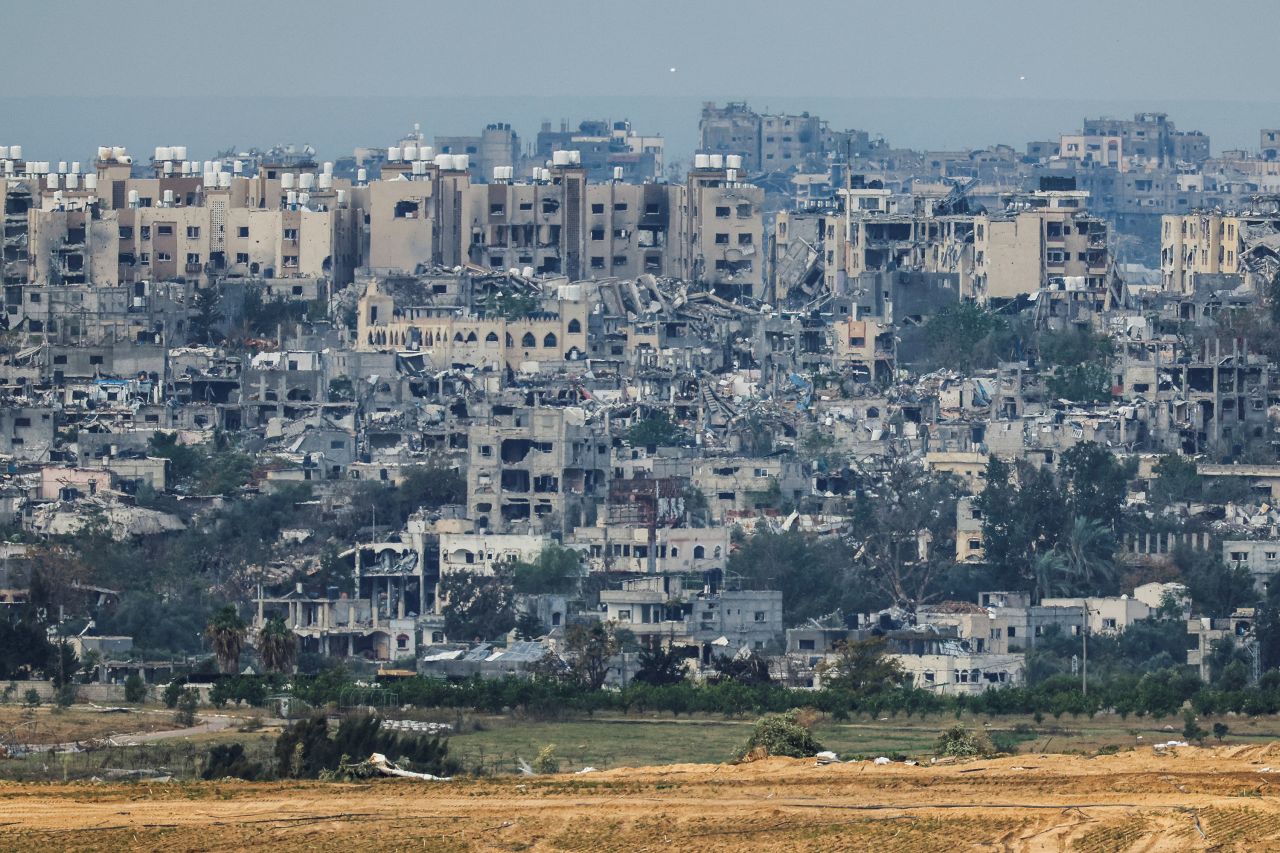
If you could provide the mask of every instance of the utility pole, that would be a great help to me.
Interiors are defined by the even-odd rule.
[[[1087,647],[1088,625],[1088,611],[1087,602],[1082,605],[1082,613],[1083,619],[1081,628],[1082,644],[1082,696],[1087,696]]]

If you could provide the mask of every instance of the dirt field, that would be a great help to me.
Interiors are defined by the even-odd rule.
[[[688,849],[725,851],[836,850],[1155,851],[1280,849],[1280,747],[1239,746],[1214,749],[1183,748],[1163,757],[1148,749],[1094,758],[1033,754],[935,767],[862,763],[819,767],[812,761],[774,759],[741,766],[683,765],[570,775],[429,783],[391,779],[359,784],[271,783],[0,785],[0,848],[7,850],[315,850],[341,848],[454,851],[629,851]]]

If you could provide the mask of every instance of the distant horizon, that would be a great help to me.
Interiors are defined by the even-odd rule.
[[[702,102],[746,101],[756,111],[815,113],[837,130],[858,129],[888,140],[893,147],[923,150],[972,150],[1003,143],[1022,151],[1028,141],[1049,139],[1079,130],[1084,117],[1128,118],[1140,111],[1166,112],[1179,130],[1198,130],[1210,135],[1213,154],[1232,149],[1257,150],[1259,130],[1280,125],[1280,100],[1114,99],[967,97],[963,98],[779,96],[740,94],[727,95],[513,96],[392,97],[322,96],[293,97],[163,96],[0,96],[0,113],[6,117],[0,132],[0,145],[22,144],[27,159],[86,161],[99,145],[124,145],[137,156],[146,156],[157,145],[188,145],[193,159],[207,159],[230,144],[240,148],[311,144],[323,160],[349,156],[356,147],[389,146],[419,123],[425,136],[477,134],[487,123],[508,122],[526,145],[532,143],[542,121],[573,126],[587,119],[629,120],[637,132],[665,137],[667,163],[687,160],[696,148]]]

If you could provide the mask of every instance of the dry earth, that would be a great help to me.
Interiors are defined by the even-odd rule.
[[[0,850],[266,850],[601,851],[690,850],[721,851],[937,851],[1119,851],[1280,850],[1280,746],[1207,749],[1181,748],[1164,757],[1148,749],[1108,756],[1029,755],[940,766],[850,764],[817,766],[811,761],[773,759],[740,766],[682,765],[571,775],[426,783],[391,779],[359,784],[265,783],[0,785]]]

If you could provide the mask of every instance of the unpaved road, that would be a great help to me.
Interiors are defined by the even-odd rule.
[[[0,785],[0,850],[263,850],[602,851],[692,850],[707,851],[1107,851],[1280,850],[1280,747],[1227,747],[1215,749],[1184,748],[1160,757],[1149,749],[1096,758],[1028,755],[935,767],[860,763],[819,767],[811,761],[775,759],[739,766],[684,765],[544,777],[426,783],[390,779],[358,784],[268,783]]]

